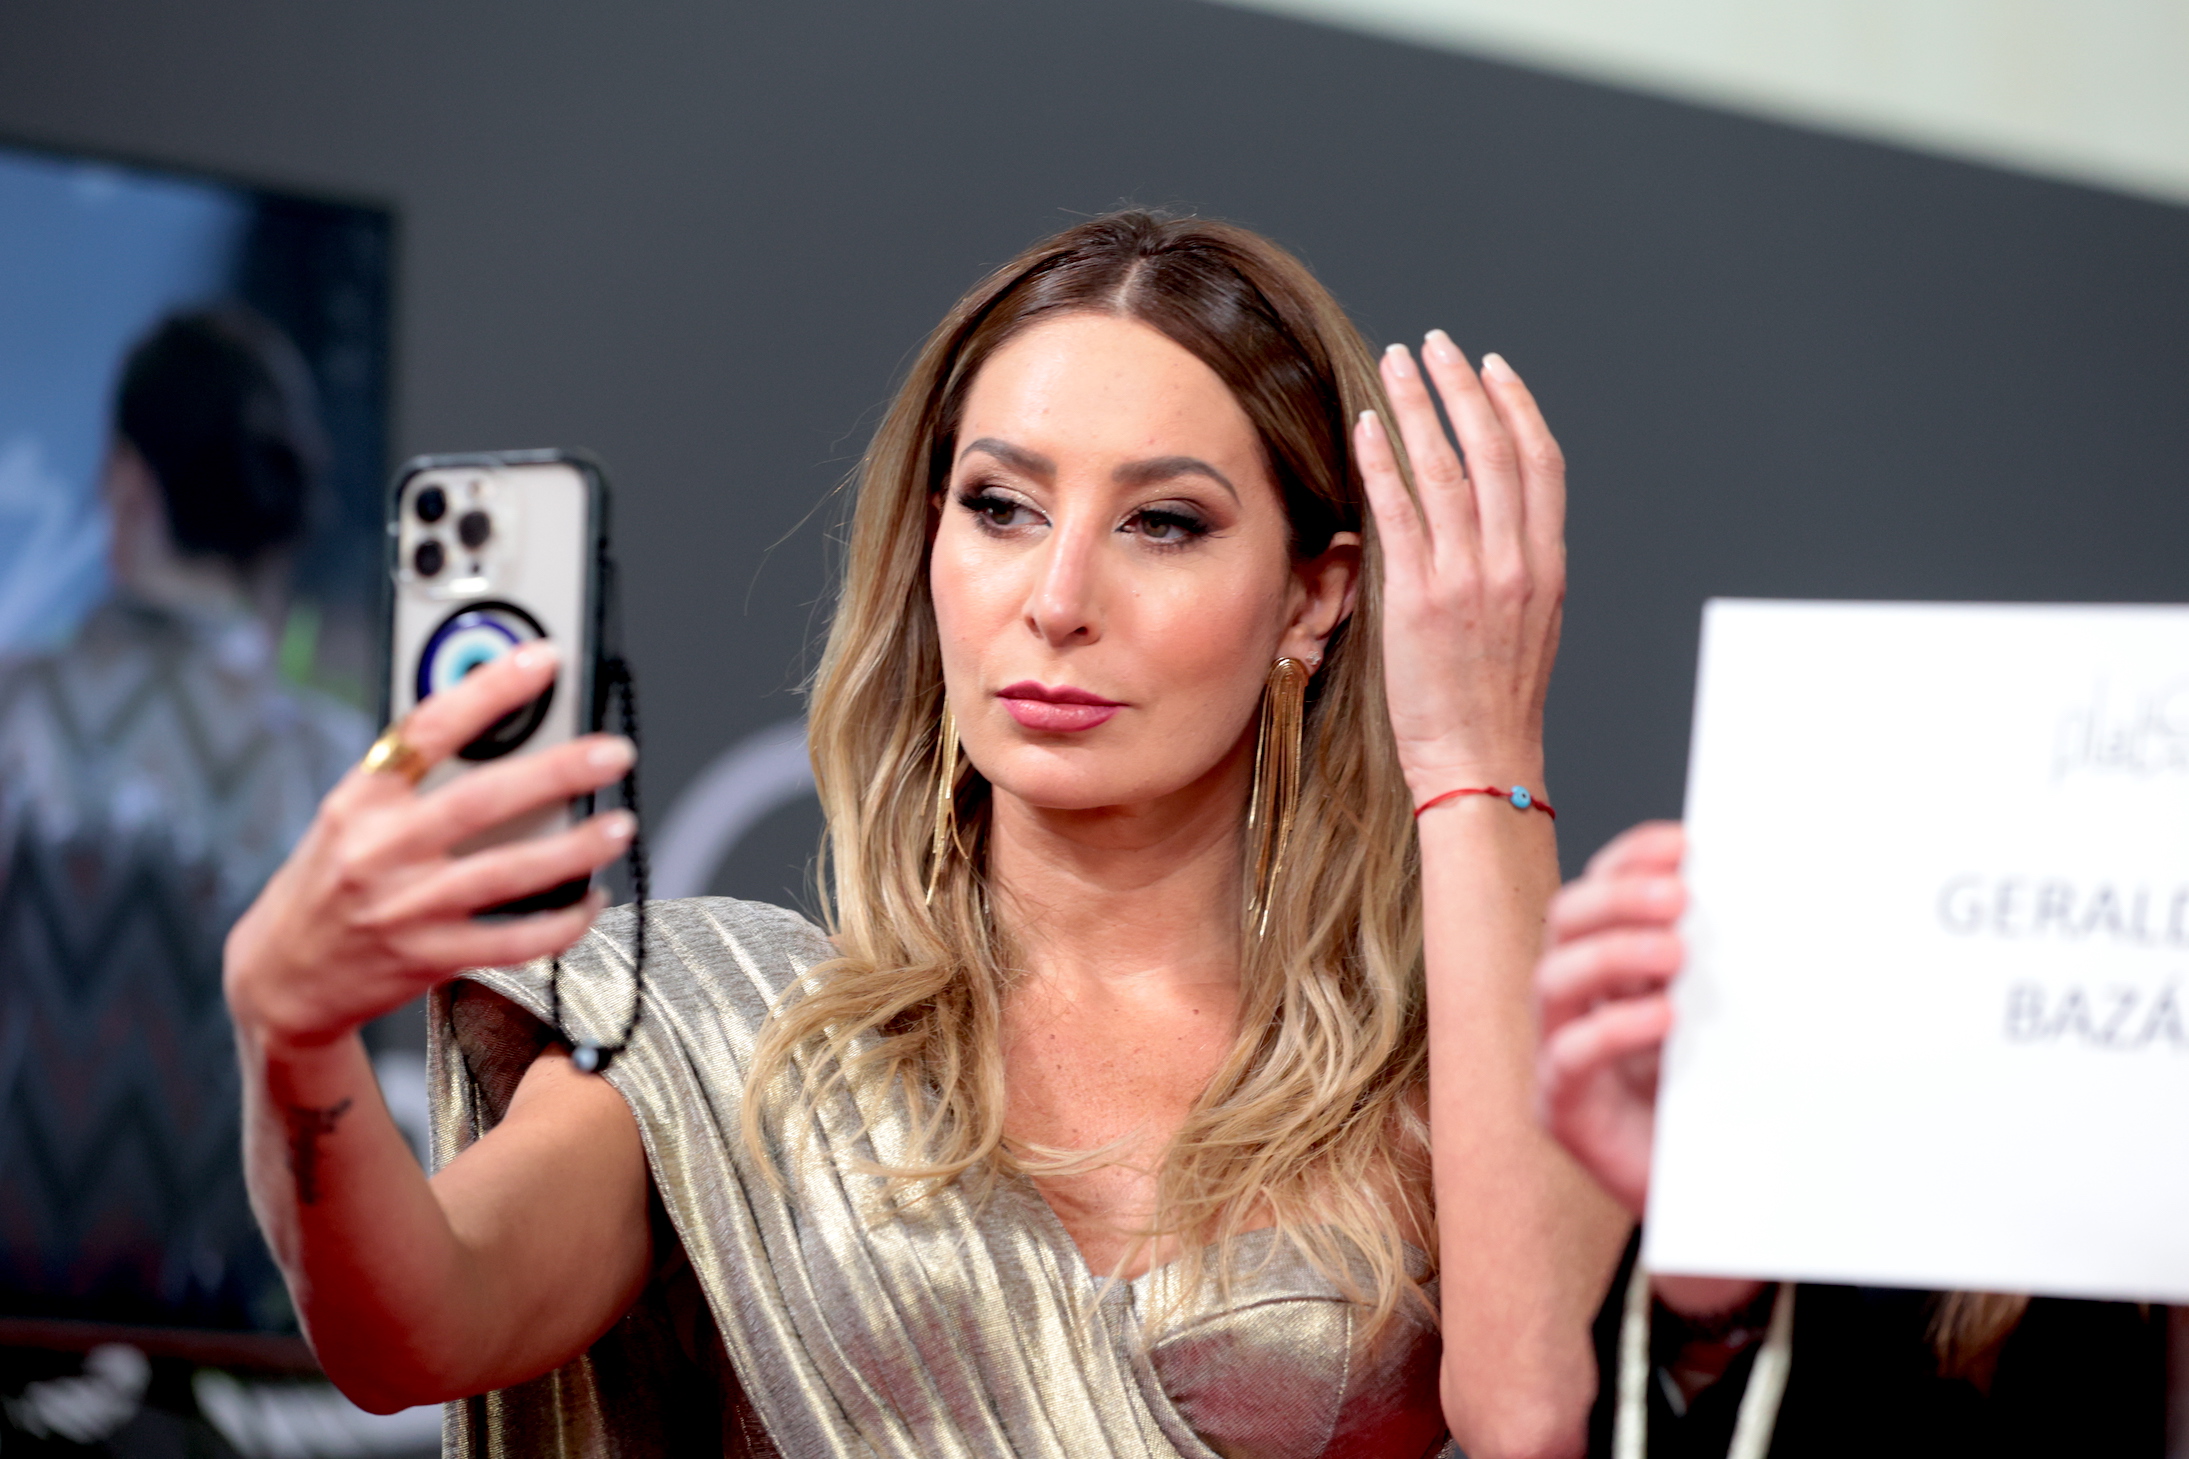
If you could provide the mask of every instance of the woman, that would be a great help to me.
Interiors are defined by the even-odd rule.
[[[1658,1274],[1636,1288],[1621,1282],[1598,1333],[1606,1389],[1594,1424],[1595,1452],[1640,1455],[1611,1437],[1621,1427],[1655,1455],[1911,1455],[2158,1455],[2166,1446],[2168,1345],[2164,1312],[2136,1304],[1802,1284],[1782,1310],[1777,1283]],[[1537,986],[1542,1009],[1541,1100],[1546,1124],[1621,1205],[1639,1218],[1647,1199],[1659,1051],[1672,1025],[1668,988],[1684,960],[1675,925],[1685,906],[1682,828],[1657,822],[1635,828],[1606,846],[1554,902]],[[1622,1324],[1636,1344],[1631,1364],[1618,1350]]]
[[[842,594],[815,687],[809,731],[834,868],[831,936],[778,909],[705,899],[650,910],[642,1018],[602,1080],[572,1067],[571,1041],[612,1039],[632,999],[630,914],[608,913],[575,948],[597,905],[491,926],[468,913],[611,860],[632,828],[611,814],[543,844],[450,860],[446,849],[482,826],[621,776],[630,748],[601,738],[494,767],[420,800],[393,774],[354,773],[230,943],[228,982],[248,1061],[257,1203],[328,1374],[370,1408],[485,1394],[450,1411],[455,1448],[850,1454],[1423,1455],[1450,1433],[1475,1457],[1578,1452],[1594,1379],[1585,1335],[1626,1225],[1531,1122],[1528,975],[1555,872],[1539,727],[1562,601],[1562,463],[1525,386],[1493,356],[1479,378],[1442,334],[1375,364],[1333,301],[1290,256],[1241,229],[1129,212],[1088,222],[1030,250],[976,287],[933,334],[863,462]],[[373,1097],[355,1026],[464,970],[434,1001],[442,1171],[420,1180]],[[514,654],[419,708],[399,734],[429,764],[551,679],[547,655]]]

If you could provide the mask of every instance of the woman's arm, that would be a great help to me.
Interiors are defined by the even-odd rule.
[[[601,787],[626,771],[630,745],[598,736],[491,766],[422,798],[399,775],[353,771],[329,795],[297,848],[228,937],[224,984],[237,1031],[245,1094],[246,1171],[252,1202],[322,1365],[352,1399],[378,1412],[458,1396],[537,1376],[584,1350],[630,1304],[650,1264],[646,1167],[634,1119],[616,1091],[550,1050],[527,1070],[504,1121],[429,1183],[384,1108],[357,1028],[465,967],[512,963],[564,949],[586,930],[599,902],[503,922],[475,921],[472,912],[589,872],[622,852],[631,825],[620,811],[551,837],[456,858],[450,848],[516,814]],[[405,725],[405,737],[432,763],[553,681],[552,653],[517,653],[423,703]]]
[[[1533,1116],[1534,1020],[1529,982],[1558,875],[1550,815],[1484,795],[1463,795],[1419,817],[1430,1045],[1430,1109],[1443,1310],[1445,1411],[1457,1442],[1477,1459],[1582,1453],[1596,1378],[1590,1331],[1630,1223],[1544,1132]],[[1385,554],[1385,655],[1394,733],[1416,805],[1453,788],[1522,785],[1543,794],[1542,711],[1564,599],[1563,461],[1524,384],[1493,355],[1480,379],[1441,331],[1428,337],[1422,358],[1460,438],[1456,453],[1437,420],[1427,383],[1401,347],[1386,353],[1382,373],[1415,475],[1420,508],[1407,498],[1382,424],[1364,416],[1355,441]]]
[[[1520,813],[1488,797],[1468,797],[1423,817],[1422,844],[1431,1054],[1430,1097],[1445,1336],[1444,1394],[1448,1419],[1469,1455],[1580,1454],[1597,1378],[1590,1329],[1618,1260],[1630,1221],[1553,1142],[1533,1117],[1533,1026],[1527,976],[1539,946],[1542,911],[1558,881],[1546,816]]]
[[[635,1123],[621,1096],[602,1079],[577,1072],[560,1048],[542,1053],[521,1081],[504,1121],[428,1182],[383,1106],[362,1046],[354,1036],[310,1053],[269,1053],[260,1038],[245,1034],[247,1158],[252,1201],[279,1259],[308,1336],[326,1373],[354,1401],[376,1413],[463,1396],[533,1378],[581,1354],[610,1327],[643,1288],[650,1262],[646,1163]]]

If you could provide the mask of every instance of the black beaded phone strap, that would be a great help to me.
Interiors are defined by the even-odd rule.
[[[564,1029],[559,984],[563,961],[558,953],[551,961],[550,992],[550,1023],[572,1048],[572,1064],[584,1073],[605,1073],[613,1059],[627,1048],[640,1020],[643,1004],[650,877],[639,795],[640,726],[634,674],[624,655],[609,651],[600,660],[595,688],[597,710],[604,711],[612,704],[617,709],[618,728],[632,743],[635,756],[620,784],[621,804],[633,817],[633,834],[626,856],[630,870],[633,904],[632,989],[628,1013],[616,1038],[607,1044],[588,1039],[571,1039]],[[604,531],[601,540],[597,579],[605,610],[600,627],[603,644],[615,643],[617,595],[615,570]],[[606,723],[605,712],[596,714],[596,721]]]

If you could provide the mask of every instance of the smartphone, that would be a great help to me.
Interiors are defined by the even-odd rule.
[[[539,450],[419,457],[399,469],[391,492],[388,525],[388,650],[383,722],[394,723],[427,697],[528,642],[552,639],[561,650],[558,677],[539,697],[502,717],[425,776],[420,790],[430,790],[513,755],[534,754],[600,728],[605,618],[602,581],[608,488],[601,466],[579,452]],[[563,830],[591,813],[591,796],[536,811],[480,834],[455,848],[457,855]],[[587,893],[587,877],[481,912],[485,916],[510,916],[570,905]]]

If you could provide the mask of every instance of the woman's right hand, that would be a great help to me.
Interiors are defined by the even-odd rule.
[[[1539,1009],[1538,1106],[1542,1123],[1612,1196],[1638,1218],[1646,1205],[1653,1138],[1659,1055],[1673,1018],[1667,990],[1685,955],[1674,927],[1687,901],[1679,874],[1685,835],[1677,823],[1655,822],[1633,828],[1608,844],[1552,902],[1547,921],[1547,947],[1535,976]]]
[[[421,795],[403,775],[354,768],[329,792],[296,848],[229,934],[223,984],[235,1020],[263,1051],[304,1050],[331,1043],[466,968],[510,964],[561,951],[583,934],[602,903],[597,892],[569,908],[502,921],[477,921],[477,911],[589,874],[624,853],[634,822],[622,809],[601,814],[557,834],[456,856],[453,847],[516,816],[602,788],[627,773],[635,749],[621,737],[594,734],[535,754],[511,757]],[[422,702],[403,723],[403,735],[430,766],[452,754],[498,718],[544,691],[556,676],[556,651],[542,642],[511,653]]]

